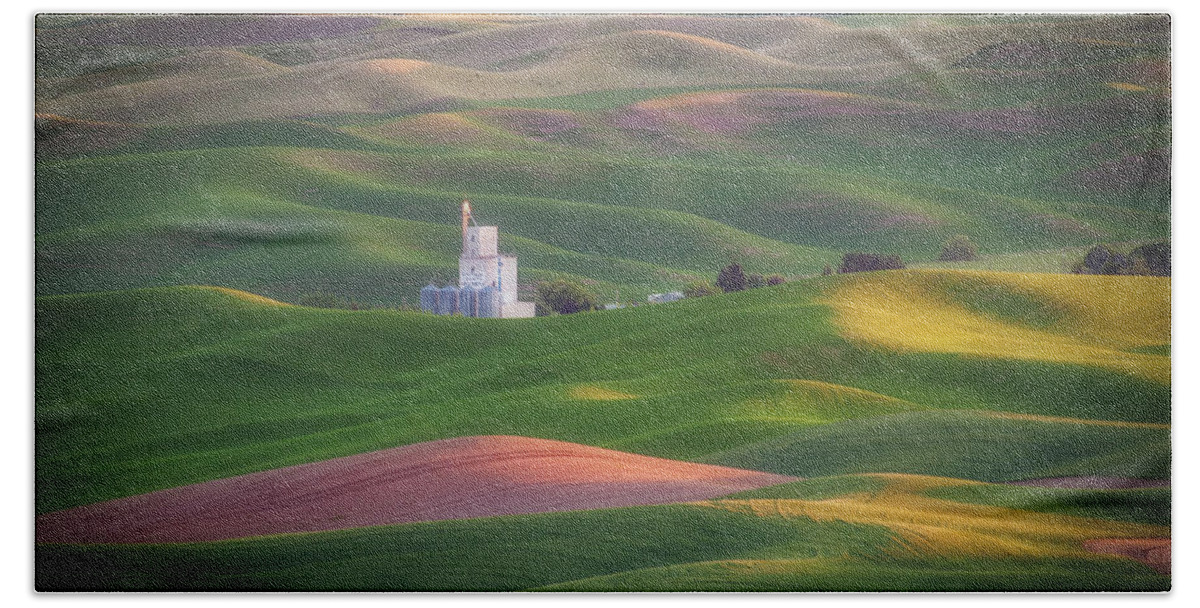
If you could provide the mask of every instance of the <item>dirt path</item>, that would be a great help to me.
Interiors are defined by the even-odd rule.
[[[796,480],[782,475],[650,457],[566,442],[511,436],[477,436],[434,441],[196,484],[45,514],[37,518],[37,542],[118,543],[208,541],[280,533],[327,530],[397,523],[701,500]]]

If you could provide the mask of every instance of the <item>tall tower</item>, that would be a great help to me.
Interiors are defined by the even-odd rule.
[[[469,200],[463,199],[461,206],[461,219],[462,227],[463,251],[465,252],[467,248],[467,235],[469,223],[473,218],[471,212]]]
[[[500,289],[501,282],[499,272],[501,261],[498,251],[498,228],[494,226],[472,226],[467,224],[470,218],[469,204],[464,201],[463,223],[463,245],[460,260],[459,286],[464,287],[482,288],[488,286]]]
[[[466,316],[495,317],[532,317],[535,313],[534,302],[518,302],[517,258],[513,256],[503,256],[498,253],[498,228],[494,226],[479,226],[475,224],[469,201],[463,199],[461,207],[462,247],[459,265],[459,287],[454,294],[447,288],[438,289],[431,284],[421,291],[422,309],[440,314],[453,314],[461,309],[448,310],[452,296],[456,305],[466,307],[460,310]]]

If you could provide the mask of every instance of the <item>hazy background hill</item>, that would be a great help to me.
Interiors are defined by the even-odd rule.
[[[1168,17],[1131,15],[861,15],[826,16],[616,15],[259,16],[255,15],[39,16],[36,22],[36,438],[37,584],[40,590],[1021,590],[1168,590],[1171,584],[1171,278],[1065,274],[1097,242],[1123,249],[1170,239],[1171,95]],[[606,302],[677,289],[737,261],[750,273],[786,275],[787,284],[636,308],[508,321],[412,313],[421,285],[455,280],[460,246],[458,201],[470,197],[480,223],[500,225],[502,250],[519,255],[522,288],[553,277],[577,280]],[[112,517],[156,523],[219,521],[230,529],[195,543],[93,544],[96,539],[148,540]],[[908,270],[816,276],[850,252],[902,255]],[[977,261],[936,262],[944,242],[966,234],[982,254]],[[254,509],[274,523],[267,529],[239,524]],[[716,484],[726,474],[761,480],[749,485]],[[375,505],[410,505],[398,520]]]
[[[679,286],[733,260],[756,272],[809,276],[852,250],[898,253],[911,263],[934,260],[945,238],[966,233],[1001,264],[1020,270],[1023,252],[1074,251],[1101,241],[1136,242],[1169,237],[1170,100],[1168,22],[1153,16],[439,16],[45,16],[37,19],[38,293],[60,293],[155,285],[216,283],[292,301],[316,290],[376,305],[396,305],[430,279],[454,276],[456,202],[471,197],[482,220],[502,226],[504,248],[521,255],[524,282],[562,275],[633,296]]]

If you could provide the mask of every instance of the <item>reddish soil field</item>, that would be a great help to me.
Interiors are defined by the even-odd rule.
[[[317,531],[408,522],[693,501],[793,481],[797,478],[760,472],[656,458],[559,441],[509,436],[477,436],[434,441],[179,487],[45,514],[37,518],[37,542],[90,543],[140,543],[207,541],[292,532]]]
[[[1150,566],[1160,573],[1169,575],[1171,571],[1171,538],[1134,538],[1132,539],[1096,539],[1085,541],[1084,548],[1095,553],[1119,555],[1135,559]]]

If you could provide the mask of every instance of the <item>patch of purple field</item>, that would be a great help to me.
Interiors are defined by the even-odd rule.
[[[763,117],[751,114],[744,108],[732,105],[706,107],[699,111],[686,108],[661,110],[641,110],[639,116],[632,120],[644,124],[679,124],[705,133],[718,134],[737,134],[745,132],[750,127],[767,122]]]
[[[668,131],[666,123],[662,113],[632,106],[615,113],[612,117],[612,123],[618,128],[625,130],[634,130],[664,133]]]
[[[845,117],[859,117],[901,114],[908,110],[901,105],[891,102],[816,92],[796,91],[760,91],[752,94],[747,101],[774,114],[794,118]]]

